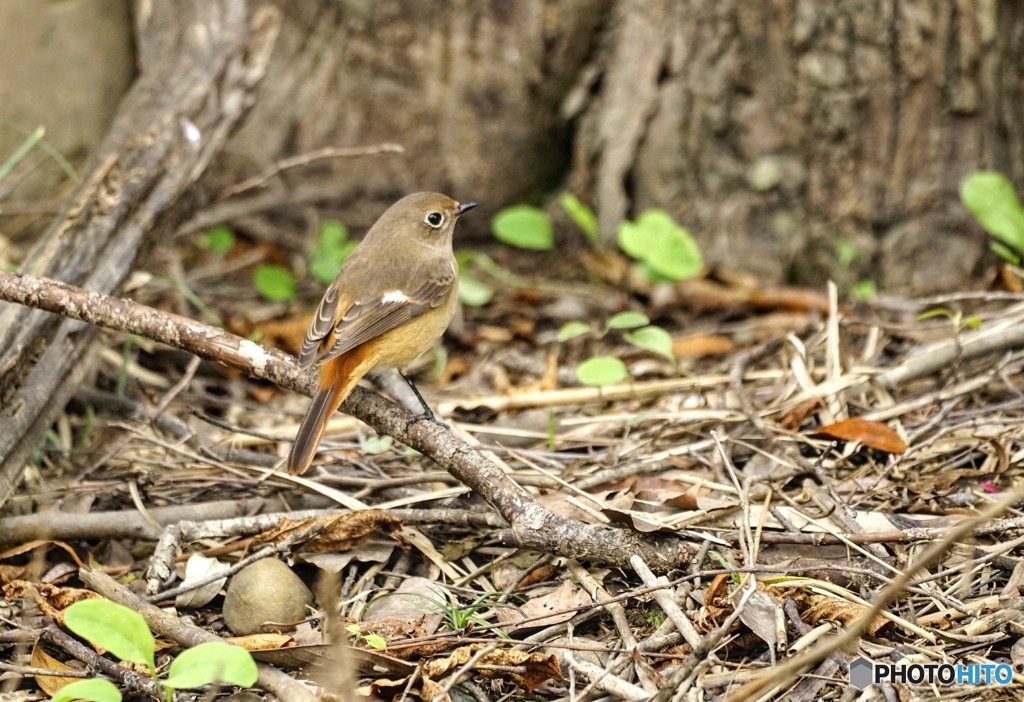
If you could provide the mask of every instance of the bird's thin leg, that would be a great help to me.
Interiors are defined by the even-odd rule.
[[[403,380],[407,383],[409,387],[415,395],[420,404],[423,411],[413,418],[413,422],[424,420],[428,420],[448,428],[448,425],[439,419],[422,396],[414,382],[399,369],[398,373]]]

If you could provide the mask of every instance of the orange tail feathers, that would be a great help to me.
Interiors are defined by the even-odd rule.
[[[364,344],[343,355],[326,362],[321,369],[319,384],[320,388],[314,396],[311,404],[301,423],[284,468],[290,475],[300,475],[307,471],[314,457],[329,420],[357,383],[370,368],[362,363],[368,354],[368,345]]]

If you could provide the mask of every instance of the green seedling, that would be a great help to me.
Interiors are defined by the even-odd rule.
[[[564,324],[559,329],[556,337],[558,342],[564,342],[572,339],[593,332],[592,327],[586,323],[578,320],[574,320]]]
[[[841,277],[848,281],[853,278],[852,269],[854,263],[865,256],[864,248],[854,242],[844,238],[837,243],[835,249],[837,262],[842,273]],[[871,279],[863,279],[853,284],[851,292],[854,298],[859,301],[866,302],[873,298],[877,292],[877,285]]]
[[[492,220],[492,231],[500,241],[521,248],[536,250],[550,250],[554,248],[553,230],[549,219],[542,209],[526,205],[517,205],[500,210]]]
[[[393,437],[386,435],[372,435],[363,439],[361,448],[366,454],[375,455],[383,453],[389,450],[393,447],[394,441]]]
[[[459,271],[459,298],[462,303],[471,307],[482,307],[488,304],[494,295],[494,289],[474,274],[472,268],[474,264],[481,264],[482,259],[488,259],[486,255],[473,250],[460,250],[456,255]]]
[[[919,321],[941,317],[949,319],[953,324],[957,331],[968,329],[977,330],[981,328],[982,324],[981,318],[976,315],[965,316],[961,311],[955,311],[945,308],[934,308],[924,311],[917,315]]]
[[[103,599],[91,599],[77,602],[64,611],[65,626],[74,633],[125,662],[136,663],[147,667],[153,680],[164,690],[166,701],[172,702],[174,690],[196,688],[216,683],[247,687],[253,685],[259,676],[256,664],[249,652],[240,647],[221,641],[203,643],[182,652],[171,664],[166,678],[159,680],[155,660],[155,640],[141,615],[128,608]],[[71,683],[61,688],[53,697],[54,702],[69,702],[73,700],[85,700],[89,702],[121,702],[121,692],[110,682],[102,679],[92,678]]]
[[[414,597],[426,601],[422,608],[427,612],[440,615],[444,626],[449,630],[457,632],[464,631],[472,626],[492,626],[487,620],[480,616],[481,611],[494,608],[496,593],[485,593],[481,595],[468,605],[464,606],[451,602],[441,593],[434,591],[434,597],[420,593],[409,592],[401,593],[389,593],[381,597],[395,596]],[[507,634],[499,630],[495,630],[498,635],[507,638]]]
[[[854,298],[859,301],[864,302],[872,300],[877,295],[877,285],[873,280],[865,279],[855,284],[853,291]]]
[[[605,325],[605,334],[611,330],[635,329],[643,326],[649,324],[649,318],[642,313],[634,311],[625,311],[616,314],[609,318]]]
[[[662,356],[674,364],[675,360],[673,352],[673,341],[671,335],[661,327],[650,325],[628,332],[623,335],[624,340],[637,347],[657,354]]]
[[[476,598],[469,605],[463,606],[450,602],[440,594],[435,598],[420,594],[418,596],[428,601],[429,605],[425,607],[429,612],[441,615],[445,627],[452,631],[464,631],[473,626],[490,626],[489,622],[479,615],[481,611],[492,608],[494,604],[495,593],[484,593]],[[507,639],[507,634],[495,628],[495,633]]]
[[[80,178],[72,165],[59,151],[44,138],[46,129],[41,125],[33,129],[29,129],[7,118],[0,116],[0,127],[14,131],[24,136],[22,143],[0,165],[0,182],[2,182],[25,157],[29,153],[34,149],[38,149],[45,153],[53,162],[57,164],[69,179],[77,185],[81,182]]]
[[[333,281],[344,262],[359,242],[349,240],[349,232],[343,223],[337,220],[328,220],[323,223],[318,233],[316,245],[309,251],[308,258],[309,272],[321,284],[328,285]]]
[[[349,624],[346,629],[350,636],[356,641],[361,641],[371,648],[379,650],[385,649],[388,645],[386,640],[378,634],[371,633],[364,635],[356,624]]]
[[[636,220],[620,224],[617,237],[620,248],[639,263],[649,281],[654,282],[679,281],[695,277],[704,265],[700,249],[688,231],[676,223],[666,211],[658,209],[644,211]]]
[[[638,262],[646,277],[652,282],[680,281],[694,277],[703,269],[704,262],[699,246],[687,230],[676,223],[668,213],[660,209],[648,209],[635,220],[623,222],[618,229],[617,240],[620,248]],[[542,209],[524,205],[517,205],[500,211],[492,221],[492,228],[498,240],[522,248],[550,251],[554,246],[553,233],[550,220]],[[558,202],[596,248],[599,242],[597,219],[593,211],[570,193],[563,193]]]
[[[586,236],[594,248],[600,248],[598,233],[598,221],[594,212],[571,193],[565,192],[559,199],[560,205],[573,221]]]
[[[989,171],[978,171],[970,174],[962,181],[960,190],[961,200],[983,229],[992,237],[991,248],[1005,260],[1014,265],[1020,265],[1024,255],[1024,210],[1014,190],[1012,183],[1000,173]]]
[[[3,181],[14,169],[42,140],[45,133],[44,127],[40,126],[28,134],[23,141],[0,166],[0,181]]]
[[[583,361],[577,366],[576,375],[580,383],[587,386],[600,386],[616,384],[629,377],[629,372],[623,361],[617,357],[599,355],[591,357]]]
[[[215,254],[221,254],[229,251],[235,246],[236,238],[234,231],[230,228],[224,225],[219,225],[206,230],[203,234],[202,241],[206,249]]]
[[[270,301],[275,302],[288,301],[294,299],[296,295],[296,284],[295,277],[286,268],[273,264],[262,264],[256,268],[253,274],[253,285],[261,296]]]
[[[663,356],[675,365],[672,336],[663,328],[650,324],[647,316],[637,311],[624,311],[609,318],[599,334],[590,325],[578,320],[569,321],[558,330],[556,337],[560,343],[583,335],[592,334],[598,339],[615,330],[624,330],[623,340],[634,346]],[[581,384],[589,386],[599,386],[617,383],[629,377],[628,369],[620,359],[610,356],[593,356],[579,364],[576,371],[577,379]]]

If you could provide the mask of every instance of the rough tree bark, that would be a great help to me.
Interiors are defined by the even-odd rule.
[[[958,184],[966,173],[980,167],[996,167],[1018,183],[1024,182],[1024,11],[1021,3],[923,0],[770,1],[617,0],[610,39],[597,58],[601,80],[596,97],[584,106],[579,122],[570,186],[596,204],[603,234],[610,239],[620,219],[652,206],[667,208],[700,239],[709,259],[757,271],[764,278],[819,282],[830,273],[855,279],[876,270],[880,284],[905,289],[952,288],[969,282],[988,249],[979,229],[969,226],[958,198]],[[837,245],[845,239],[863,251],[848,272],[838,264]]]
[[[280,159],[323,147],[399,142],[407,156],[326,162],[288,174],[276,186],[291,189],[284,201],[313,201],[342,210],[344,221],[357,230],[372,223],[383,209],[403,195],[420,190],[437,190],[480,202],[484,217],[511,202],[538,201],[558,185],[568,166],[570,132],[558,110],[592,49],[611,0],[426,1],[382,0],[365,3],[333,3],[320,0],[277,0],[285,20],[266,83],[248,121],[227,147],[234,158],[224,163],[226,182],[240,181]]]
[[[81,186],[72,194],[22,268],[27,272],[48,276],[102,293],[115,290],[129,273],[140,249],[175,225],[175,203],[194,184],[221,147],[250,104],[255,85],[262,79],[279,22],[276,11],[264,10],[250,22],[245,0],[177,0],[140,4],[137,19],[141,74],[119,108],[113,124],[91,161]],[[88,352],[97,333],[93,327],[13,306],[0,307],[0,506],[10,497],[30,455],[90,368]]]
[[[325,162],[281,174],[247,213],[274,206],[274,227],[242,216],[232,222],[241,230],[282,236],[302,201],[341,218],[358,232],[399,196],[418,189],[436,189],[483,202],[483,216],[465,224],[485,236],[488,210],[557,193],[565,184],[596,207],[607,238],[623,217],[662,206],[696,234],[711,261],[754,271],[765,283],[785,279],[815,283],[832,274],[846,285],[869,275],[885,286],[917,290],[976,284],[980,264],[991,260],[982,232],[968,223],[957,196],[957,183],[972,168],[993,167],[1024,184],[1024,4],[997,0],[770,0],[761,3],[736,0],[547,0],[326,2],[322,0],[263,0],[281,8],[283,33],[251,120],[229,143],[208,185],[212,192],[263,171],[278,160],[326,147],[402,142],[407,155]],[[851,264],[841,264],[837,250],[844,241],[860,251]]]

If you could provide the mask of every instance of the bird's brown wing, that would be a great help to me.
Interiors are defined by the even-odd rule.
[[[423,276],[410,276],[422,283],[412,291],[396,287],[354,302],[346,306],[336,287],[332,285],[324,296],[303,342],[299,358],[303,365],[327,361],[412,320],[426,312],[441,305],[448,297],[456,280],[457,273],[453,266],[446,264],[442,269]]]

